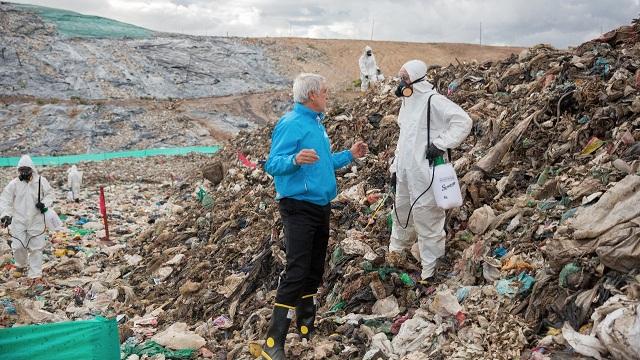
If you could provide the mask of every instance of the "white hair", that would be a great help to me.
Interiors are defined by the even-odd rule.
[[[326,83],[326,79],[322,76],[317,74],[305,73],[300,73],[295,79],[293,85],[293,96],[294,102],[304,103],[309,100],[309,94],[313,92],[319,93],[323,87]]]

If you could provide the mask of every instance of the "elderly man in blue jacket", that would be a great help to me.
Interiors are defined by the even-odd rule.
[[[293,86],[294,108],[280,119],[273,131],[271,149],[265,169],[274,179],[284,231],[287,263],[285,273],[280,280],[266,342],[261,355],[268,360],[285,359],[284,344],[291,320],[295,312],[297,329],[303,337],[309,338],[314,329],[316,306],[314,297],[322,280],[329,233],[330,214],[331,210],[330,203],[337,195],[336,170],[349,164],[356,158],[366,156],[368,146],[359,140],[350,149],[333,153],[327,133],[323,125],[324,113],[327,101],[327,81],[320,75],[303,73],[296,77]]]

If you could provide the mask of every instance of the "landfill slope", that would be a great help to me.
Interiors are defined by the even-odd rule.
[[[127,36],[114,37],[64,36],[50,19],[31,9],[4,3],[0,7],[0,38],[3,44],[2,60],[0,64],[0,94],[27,95],[42,98],[70,99],[77,96],[84,99],[175,98],[195,98],[282,89],[288,81],[275,71],[272,61],[265,56],[263,49],[257,46],[249,46],[238,39],[165,34],[149,32],[148,36],[134,38]],[[78,14],[76,22],[83,18]]]
[[[290,82],[299,71],[319,72],[329,75],[333,89],[340,91],[342,96],[355,96],[352,80],[357,78],[357,61],[362,43],[345,40],[280,39],[255,39],[196,36],[155,32],[103,18],[58,9],[2,2],[0,6],[0,97],[0,151],[6,156],[18,156],[26,152],[37,155],[92,153],[165,147],[222,144],[242,130],[250,130],[275,121],[288,106]],[[430,61],[446,64],[450,62],[502,57],[519,49],[458,44],[419,44],[380,42],[380,66],[386,71],[397,71],[401,61],[428,51]]]
[[[376,359],[463,358],[548,358],[549,354],[587,353],[575,332],[599,344],[602,358],[620,351],[620,344],[638,339],[629,326],[607,316],[638,314],[638,215],[628,201],[615,208],[609,202],[637,195],[640,137],[640,25],[636,22],[568,52],[540,45],[504,60],[470,65],[456,65],[430,70],[429,78],[441,92],[462,106],[474,120],[474,128],[466,142],[452,153],[465,198],[463,206],[447,214],[447,255],[439,265],[436,285],[426,287],[416,284],[419,263],[413,258],[395,269],[385,262],[389,233],[387,219],[393,198],[386,198],[388,169],[398,135],[396,116],[401,101],[392,95],[392,86],[384,85],[351,102],[333,104],[325,124],[336,150],[349,147],[359,137],[370,145],[371,154],[338,173],[340,194],[333,203],[331,233],[325,278],[320,293],[319,335],[308,345],[292,335],[287,350],[292,358]],[[162,318],[169,323],[183,319],[210,336],[208,345],[226,358],[249,359],[248,340],[260,340],[266,329],[284,259],[281,227],[271,178],[255,165],[268,154],[270,126],[257,132],[241,133],[218,157],[225,169],[221,183],[204,182],[208,195],[184,202],[184,216],[159,222],[131,242],[127,253],[145,255],[128,280],[138,295],[163,309]],[[562,243],[581,240],[572,236],[580,228],[571,217],[608,207],[625,213],[625,218],[605,210],[602,216],[616,219],[606,222],[626,231],[625,248],[609,241],[604,250],[593,244],[570,257],[557,252]],[[605,337],[603,327],[589,319],[601,321],[620,332],[616,337]],[[624,256],[624,266],[614,265],[616,256]],[[181,254],[179,265],[169,261]],[[634,347],[626,350],[632,359]],[[179,197],[189,198],[187,189]]]

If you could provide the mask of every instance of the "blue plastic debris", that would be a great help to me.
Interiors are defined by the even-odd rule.
[[[501,246],[493,250],[493,256],[497,258],[501,258],[505,256],[507,254],[508,250],[505,248]]]
[[[519,294],[525,294],[530,291],[533,286],[536,280],[531,276],[524,272],[522,272],[516,277],[508,279],[502,279],[498,281],[496,285],[496,289],[499,294],[512,298]]]

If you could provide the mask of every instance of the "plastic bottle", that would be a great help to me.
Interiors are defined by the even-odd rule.
[[[445,210],[461,206],[463,201],[459,184],[454,168],[450,163],[445,163],[444,158],[440,156],[434,160],[434,173],[433,190],[437,206]]]

